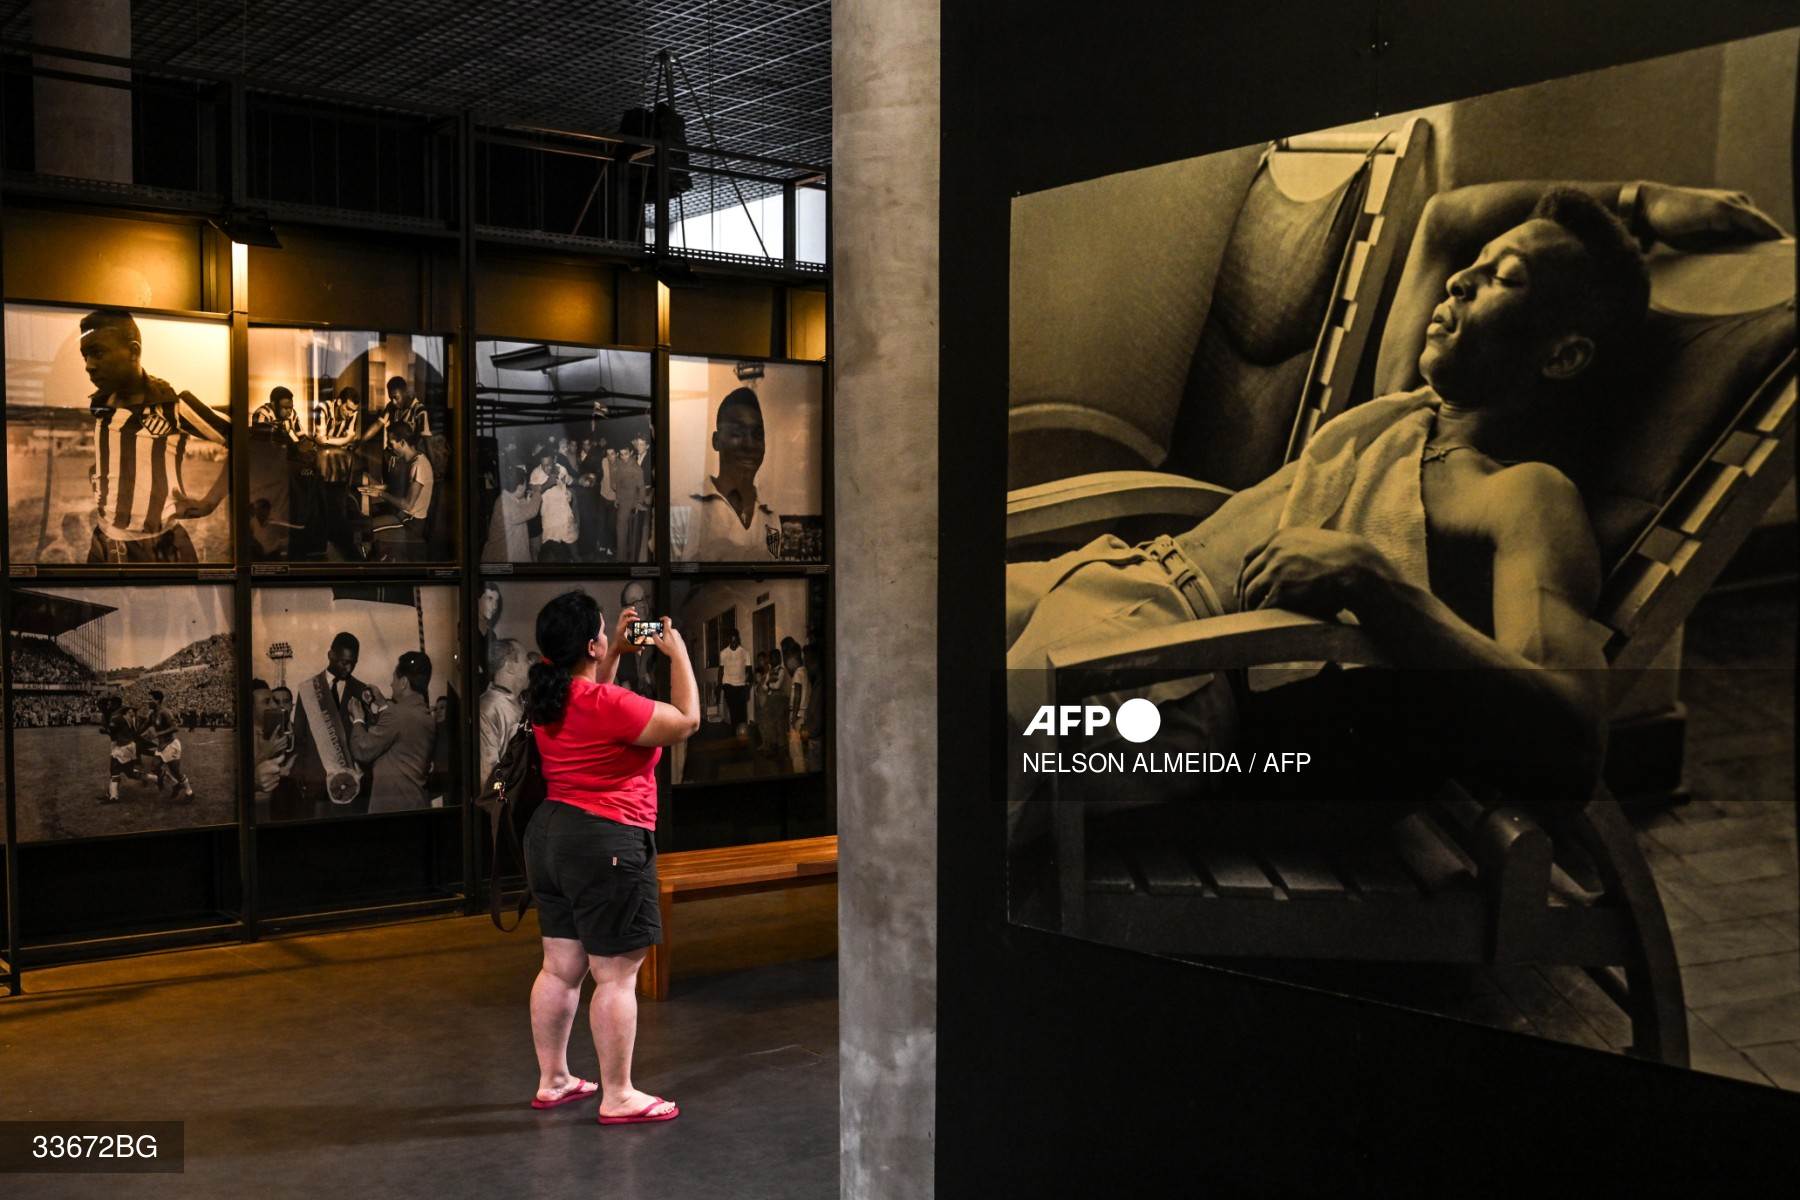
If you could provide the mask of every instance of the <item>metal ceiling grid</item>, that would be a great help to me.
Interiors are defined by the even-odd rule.
[[[822,164],[830,158],[830,0],[595,0],[576,4],[534,0],[132,0],[133,56],[174,66],[238,74],[274,88],[321,89],[397,103],[446,108],[472,107],[483,123],[546,126],[584,131],[610,131],[625,108],[643,103],[655,53],[673,50],[704,103],[723,149]],[[31,0],[0,0],[0,33],[11,40],[31,40]],[[691,141],[709,140],[684,85],[677,98]]]

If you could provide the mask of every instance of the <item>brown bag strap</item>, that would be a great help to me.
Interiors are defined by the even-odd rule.
[[[532,896],[523,848],[513,819],[512,802],[501,783],[495,780],[494,789],[496,794],[484,805],[489,811],[493,851],[490,864],[489,899],[490,919],[501,932],[510,932],[518,927],[532,901]],[[515,902],[512,925],[506,924],[502,912],[501,886],[503,846],[507,847],[527,881],[526,886]]]

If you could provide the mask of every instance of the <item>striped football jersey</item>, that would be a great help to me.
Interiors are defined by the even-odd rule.
[[[339,446],[347,445],[356,440],[360,432],[360,411],[356,409],[343,410],[334,404],[327,412],[320,426],[318,436],[320,441],[328,445]]]
[[[93,480],[98,527],[104,535],[115,540],[131,540],[159,535],[175,521],[177,498],[182,490],[182,470],[190,438],[221,444],[229,444],[229,418],[203,405],[189,392],[177,392],[166,382],[146,373],[143,394],[118,402],[98,394],[90,398],[90,413],[95,421],[95,466]]]

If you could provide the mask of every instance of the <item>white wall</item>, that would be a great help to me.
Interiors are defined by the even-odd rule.
[[[690,640],[690,647],[699,651],[704,622],[736,606],[736,627],[743,643],[755,655],[778,649],[782,639],[790,638],[804,646],[807,642],[807,583],[803,580],[732,580],[710,581],[702,585],[676,584],[676,608],[673,614],[678,630]],[[775,605],[775,642],[766,646],[755,642],[754,617],[756,610],[771,603]],[[702,667],[702,661],[697,655],[694,660],[697,669]]]

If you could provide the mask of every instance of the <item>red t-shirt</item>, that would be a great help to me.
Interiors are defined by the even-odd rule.
[[[622,687],[576,678],[571,681],[568,705],[561,721],[533,729],[548,797],[623,824],[654,830],[657,816],[657,790],[653,772],[662,748],[631,745],[649,723],[656,702]]]

